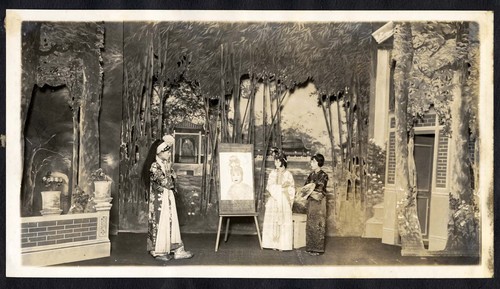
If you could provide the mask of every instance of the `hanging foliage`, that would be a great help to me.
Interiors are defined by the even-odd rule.
[[[453,95],[454,86],[452,82],[453,75],[456,69],[456,64],[465,60],[468,64],[468,70],[469,76],[466,84],[467,88],[463,96],[467,99],[467,109],[477,113],[478,86],[478,74],[479,70],[478,63],[478,51],[477,26],[473,26],[473,31],[459,29],[460,23],[454,22],[412,22],[414,51],[413,67],[410,78],[409,103],[409,112],[412,117],[408,122],[412,122],[421,117],[433,106],[438,116],[440,123],[444,125],[444,132],[449,133],[451,121],[450,105]],[[472,120],[471,127],[476,131],[476,126]]]
[[[164,122],[164,131],[173,131],[174,126],[188,119],[191,123],[202,124],[205,118],[204,104],[204,100],[199,93],[199,88],[191,83],[183,81],[181,81],[165,88],[163,99],[163,114],[162,118]]]
[[[370,40],[371,29],[369,25],[357,23],[230,23],[205,22],[163,22],[159,23],[140,23],[128,24],[126,28],[126,50],[132,52],[128,57],[130,68],[144,57],[143,49],[150,41],[163,44],[168,34],[168,55],[154,70],[158,72],[163,66],[167,81],[172,81],[182,74],[186,79],[195,80],[199,83],[201,95],[220,96],[220,68],[223,67],[224,75],[231,76],[231,66],[229,62],[229,50],[234,54],[233,66],[241,69],[241,75],[255,73],[259,79],[266,76],[281,80],[280,84],[289,89],[312,78],[321,93],[330,94],[342,90],[353,73],[361,76],[363,81],[369,77],[365,64],[370,61],[369,54],[365,53]],[[229,77],[224,79],[227,93],[232,90],[233,79]],[[136,69],[129,69],[130,75],[139,74],[140,69],[135,65]],[[221,59],[220,46],[225,45],[226,53]]]

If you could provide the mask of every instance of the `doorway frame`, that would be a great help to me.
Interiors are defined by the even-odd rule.
[[[429,188],[429,195],[427,211],[426,229],[426,233],[427,237],[423,239],[424,245],[428,246],[429,244],[430,232],[432,216],[431,215],[432,209],[431,211],[432,203],[432,196],[435,189],[435,183],[437,155],[437,147],[438,143],[436,142],[437,136],[435,127],[414,127],[414,136],[430,135],[434,136],[432,149],[433,149],[432,155],[431,176],[431,180]],[[418,199],[417,201],[417,213],[418,211]],[[417,173],[417,180],[418,178],[418,171]],[[418,198],[418,191],[417,193],[417,200]],[[417,144],[414,142],[414,146]]]

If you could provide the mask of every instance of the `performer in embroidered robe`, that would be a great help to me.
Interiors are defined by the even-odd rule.
[[[149,204],[147,248],[148,252],[155,258],[164,261],[172,259],[171,252],[174,259],[185,259],[194,256],[191,252],[184,250],[184,246],[181,238],[174,193],[175,191],[174,181],[176,177],[175,173],[172,167],[171,154],[171,149],[175,140],[172,136],[168,135],[154,142],[145,161],[142,174],[143,180],[148,189],[145,196]]]
[[[294,180],[292,175],[287,169],[287,159],[286,155],[276,150],[274,157],[275,169],[270,173],[267,184],[266,189],[270,196],[267,201],[265,208],[265,213],[263,225],[262,247],[284,251],[293,249],[293,234],[292,207],[295,194],[295,189]]]
[[[309,195],[308,200],[306,230],[306,251],[312,255],[319,255],[324,253],[325,249],[326,219],[326,189],[328,180],[328,176],[321,168],[324,164],[324,156],[320,154],[317,154],[313,156],[312,155],[310,163],[312,170],[305,183],[305,185],[312,183],[316,184],[315,185],[313,192]]]

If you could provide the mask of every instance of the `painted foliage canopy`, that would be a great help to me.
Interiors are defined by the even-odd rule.
[[[175,81],[181,75],[186,79],[197,82],[203,95],[210,97],[217,97],[221,95],[221,78],[225,80],[226,93],[229,93],[235,80],[239,81],[242,75],[253,75],[258,78],[276,79],[286,88],[290,89],[297,85],[311,79],[322,94],[332,94],[344,89],[353,73],[359,75],[360,79],[368,79],[370,55],[368,51],[371,38],[371,25],[366,23],[233,23],[211,22],[163,22],[161,23],[127,23],[125,30],[125,60],[130,80],[129,85],[132,89],[141,85],[142,66],[147,62],[146,52],[153,51],[155,60],[154,75],[167,83]],[[235,76],[233,71],[238,71],[239,75]]]
[[[450,104],[454,87],[452,83],[453,74],[459,67],[460,63],[466,64],[467,73],[463,96],[466,100],[467,108],[471,113],[470,126],[473,133],[477,133],[477,124],[475,120],[477,113],[479,74],[479,52],[478,25],[474,23],[444,22],[418,22],[412,24],[412,38],[414,54],[412,70],[410,74],[409,107],[409,113],[415,117],[422,116],[432,105],[438,114],[441,123],[448,127],[451,121]]]

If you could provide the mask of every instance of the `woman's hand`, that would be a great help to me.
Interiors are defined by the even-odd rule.
[[[291,186],[291,183],[289,181],[285,181],[282,185],[281,184],[282,188],[287,188]]]

